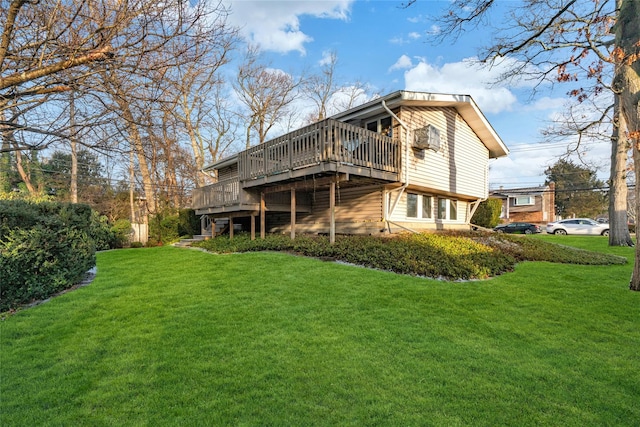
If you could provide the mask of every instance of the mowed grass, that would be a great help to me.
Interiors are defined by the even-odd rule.
[[[98,276],[92,284],[0,321],[0,426],[55,425],[356,425],[494,425],[637,425],[640,415],[640,294],[627,290],[632,265],[582,266],[535,262],[520,263],[513,272],[486,281],[446,282],[401,275],[279,253],[255,253],[220,255],[167,247],[98,253]],[[607,248],[605,238],[537,236],[533,237],[634,258],[632,248]]]

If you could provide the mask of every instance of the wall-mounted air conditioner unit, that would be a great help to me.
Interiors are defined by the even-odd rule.
[[[435,151],[440,151],[441,141],[440,132],[434,125],[428,125],[421,128],[414,130],[414,140],[413,147],[417,149],[424,150],[429,149]]]

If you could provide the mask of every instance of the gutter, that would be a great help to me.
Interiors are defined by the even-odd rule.
[[[392,206],[384,212],[384,220],[387,224],[390,232],[390,223],[389,219],[393,214],[401,196],[406,188],[409,186],[409,155],[410,133],[409,127],[395,114],[387,107],[384,98],[381,102],[382,107],[403,127],[406,133],[405,146],[405,162],[404,173],[405,177],[403,185],[396,189],[391,190],[389,194],[395,191],[399,191]]]

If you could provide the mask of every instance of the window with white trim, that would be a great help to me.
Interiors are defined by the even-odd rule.
[[[433,197],[429,195],[413,193],[406,193],[406,217],[410,218],[433,219]]]
[[[519,206],[534,205],[534,197],[532,196],[517,196],[519,197],[514,197],[514,206]]]
[[[375,132],[377,132],[390,137],[392,136],[392,122],[391,117],[387,116],[388,117],[383,117],[375,121],[367,122],[366,129]]]
[[[433,208],[432,197],[427,195],[422,195],[422,208],[421,217],[427,219],[431,219],[433,216]]]
[[[457,220],[457,201],[452,199],[444,198],[437,198],[437,219],[442,220]]]
[[[418,216],[418,195],[414,193],[407,193],[407,209],[406,216],[409,218],[417,218]]]

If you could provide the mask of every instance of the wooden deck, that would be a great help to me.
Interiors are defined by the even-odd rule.
[[[248,149],[238,154],[238,177],[226,180],[193,190],[192,207],[201,213],[227,212],[238,209],[244,210],[243,206],[253,209],[257,200],[245,190],[269,186],[280,185],[309,176],[347,174],[351,176],[390,182],[398,182],[400,167],[400,142],[387,136],[352,125],[331,119],[326,119]]]
[[[277,175],[319,165],[323,163],[333,163],[365,169],[398,174],[399,168],[399,143],[390,137],[339,121],[327,119],[263,143],[239,153],[239,176],[244,185],[250,184],[248,181]]]

